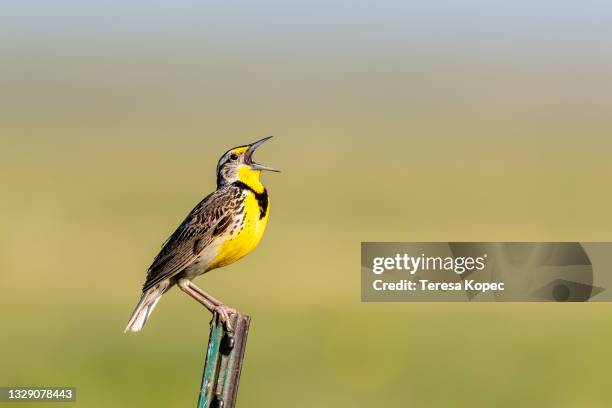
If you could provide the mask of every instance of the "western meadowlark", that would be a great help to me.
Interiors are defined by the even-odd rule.
[[[229,320],[229,314],[236,312],[208,294],[194,284],[192,280],[196,277],[213,269],[231,264],[251,252],[259,243],[266,227],[269,214],[270,203],[267,191],[260,181],[261,170],[278,171],[254,162],[253,153],[262,144],[271,138],[270,136],[248,145],[232,148],[222,155],[217,165],[217,189],[198,204],[165,243],[149,268],[143,288],[141,298],[130,319],[125,330],[140,331],[149,317],[161,296],[176,284],[184,291],[212,312],[216,312],[228,330],[232,330]]]

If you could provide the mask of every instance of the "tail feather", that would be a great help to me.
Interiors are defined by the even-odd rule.
[[[164,292],[159,286],[155,286],[142,294],[142,296],[133,313],[124,331],[125,332],[129,331],[136,332],[141,330],[157,304],[161,298],[161,296]]]

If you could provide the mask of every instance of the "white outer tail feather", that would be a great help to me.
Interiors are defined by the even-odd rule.
[[[128,331],[137,332],[141,330],[157,304],[161,298],[161,295],[165,292],[157,285],[143,294],[130,319],[124,331],[124,333]]]

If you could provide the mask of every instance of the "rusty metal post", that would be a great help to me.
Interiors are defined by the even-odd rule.
[[[250,322],[250,316],[237,314],[231,315],[231,320],[234,331],[229,333],[219,321],[218,315],[214,314],[211,327],[198,403],[197,408],[234,408],[236,404],[237,393]]]

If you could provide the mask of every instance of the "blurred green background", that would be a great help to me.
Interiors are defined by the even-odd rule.
[[[214,188],[216,159],[227,149],[271,134],[277,137],[257,152],[258,161],[282,169],[284,173],[263,175],[272,199],[271,221],[261,246],[245,260],[197,279],[199,286],[254,317],[239,396],[239,407],[609,407],[612,403],[608,388],[612,347],[612,307],[606,304],[364,304],[360,302],[360,241],[610,241],[612,99],[611,6],[603,2],[375,2],[124,2],[7,2],[0,11],[0,197],[0,386],[77,386],[79,407],[195,407],[210,316],[176,289],[165,296],[141,334],[121,333],[139,295],[146,269],[162,243],[194,205]]]

